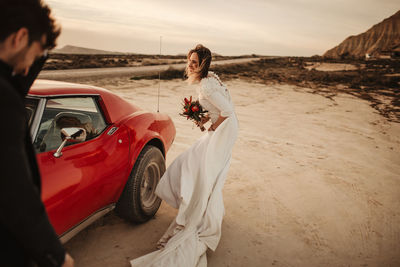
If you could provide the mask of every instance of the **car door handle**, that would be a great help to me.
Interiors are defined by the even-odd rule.
[[[111,136],[112,135],[117,131],[118,127],[113,127],[106,133]]]

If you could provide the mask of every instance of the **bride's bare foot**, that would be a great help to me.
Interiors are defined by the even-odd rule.
[[[168,235],[165,235],[157,242],[156,247],[157,250],[161,250],[161,249],[165,248],[166,245],[168,241],[172,236]]]
[[[165,248],[165,245],[160,243],[158,243],[156,247],[157,250],[161,250]]]
[[[166,232],[157,243],[156,245],[156,249],[159,250],[164,249],[169,240],[175,235],[179,232],[184,229],[184,226],[182,225],[178,225],[174,220],[169,227]]]

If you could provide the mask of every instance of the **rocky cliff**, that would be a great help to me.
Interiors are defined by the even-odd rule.
[[[378,56],[384,54],[400,53],[400,10],[397,13],[375,25],[367,31],[358,35],[349,37],[337,46],[325,52],[324,57],[336,58],[343,57],[363,57],[367,54],[374,56]]]

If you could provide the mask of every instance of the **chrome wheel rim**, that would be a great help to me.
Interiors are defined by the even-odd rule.
[[[158,165],[154,162],[152,162],[146,166],[141,183],[140,198],[141,196],[141,204],[143,209],[150,209],[158,198],[155,194],[155,190],[157,185],[160,178],[160,171]]]

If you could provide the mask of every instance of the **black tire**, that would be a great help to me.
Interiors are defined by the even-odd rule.
[[[149,145],[144,147],[136,161],[120,198],[116,206],[116,211],[119,216],[129,221],[136,223],[142,223],[147,221],[153,217],[157,211],[161,203],[161,199],[156,196],[154,192],[159,181],[166,169],[164,156],[160,150],[153,146]]]

